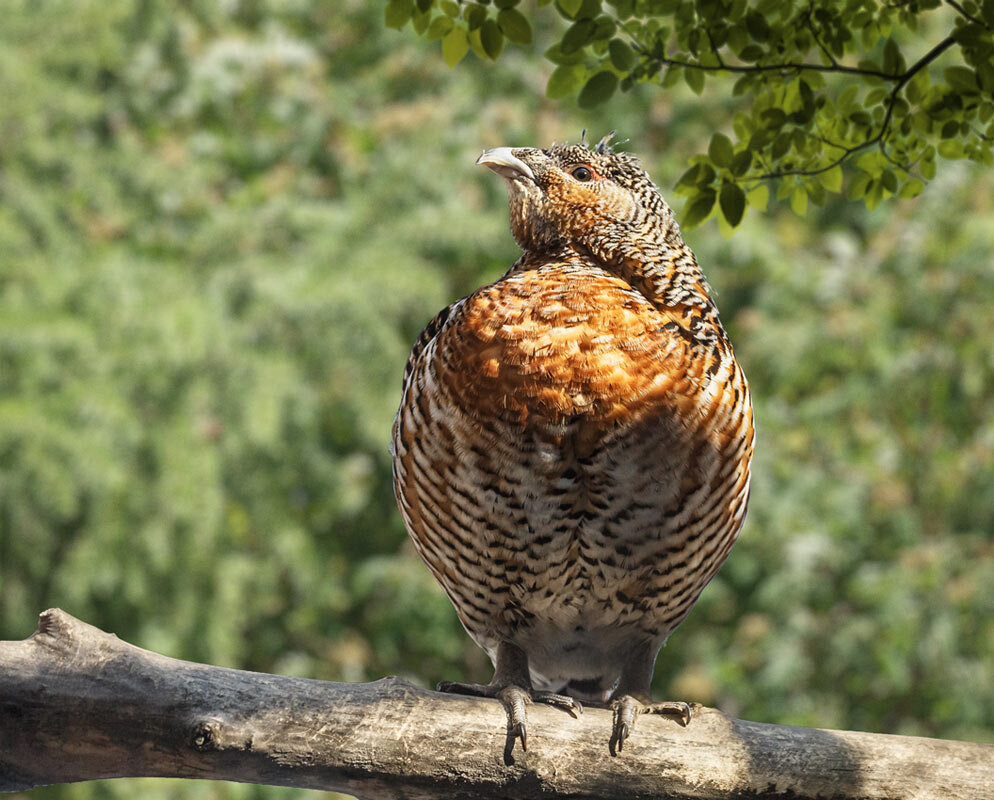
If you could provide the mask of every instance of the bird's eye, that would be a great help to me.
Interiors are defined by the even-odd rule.
[[[594,179],[594,173],[589,167],[583,166],[578,166],[571,170],[571,175],[577,180],[583,182],[588,182]]]

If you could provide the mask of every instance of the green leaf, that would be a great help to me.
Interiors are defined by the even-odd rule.
[[[848,200],[853,201],[862,198],[865,194],[872,176],[865,172],[859,172],[849,184],[846,195]]]
[[[683,71],[683,67],[671,65],[664,70],[662,77],[661,84],[663,88],[672,88],[679,80]]]
[[[924,190],[924,184],[920,181],[916,179],[912,179],[903,185],[900,190],[899,195],[901,198],[908,199],[918,196]]]
[[[635,63],[635,56],[633,51],[629,45],[622,39],[615,38],[610,41],[609,48],[609,53],[611,61],[614,67],[622,72],[629,72]]]
[[[701,164],[694,164],[679,178],[675,185],[677,187],[694,185],[698,182],[698,178],[701,172]]]
[[[837,165],[818,175],[819,181],[823,187],[829,191],[837,193],[841,191],[843,182],[843,175],[841,166]]]
[[[585,59],[583,51],[576,51],[569,53],[564,53],[561,49],[560,44],[556,44],[545,51],[544,57],[548,60],[557,65],[575,64],[581,64]]]
[[[469,30],[475,30],[480,28],[487,20],[487,12],[485,8],[479,5],[472,5],[466,7],[463,15],[467,23]]]
[[[762,14],[755,11],[750,11],[745,18],[745,23],[749,34],[754,40],[762,42],[768,40],[770,33],[770,28],[765,18]]]
[[[777,130],[784,125],[787,120],[787,115],[781,108],[771,108],[763,111],[761,117],[767,127],[772,130]]]
[[[752,164],[753,158],[753,154],[749,149],[736,153],[732,161],[730,169],[733,175],[738,176],[742,176],[748,171]]]
[[[749,205],[759,210],[764,211],[767,209],[769,201],[769,186],[764,182],[760,183],[746,194],[746,199]]]
[[[733,145],[730,139],[724,134],[720,132],[715,132],[711,139],[708,150],[708,154],[713,164],[719,167],[728,167],[731,165],[734,155]]]
[[[584,86],[579,95],[578,102],[582,108],[591,108],[607,101],[613,94],[617,87],[618,79],[614,74],[608,71],[601,71],[590,78]]]
[[[596,30],[596,25],[592,20],[586,19],[581,19],[570,27],[563,36],[560,45],[561,51],[565,54],[576,52],[591,41]]]
[[[516,9],[508,8],[500,11],[497,18],[497,22],[501,30],[508,39],[518,44],[530,44],[532,40],[532,32],[530,24],[523,14]]]
[[[805,217],[808,203],[808,194],[804,186],[799,185],[793,191],[791,195],[790,202],[791,209],[800,217]]]
[[[940,156],[948,160],[955,160],[965,158],[965,153],[962,142],[958,140],[949,139],[939,143],[938,148],[938,152]]]
[[[564,65],[556,68],[549,78],[546,89],[546,96],[551,99],[559,99],[573,94],[579,89],[586,74],[586,70],[582,66],[572,65]]]
[[[511,8],[517,5],[521,0],[493,0],[495,6],[499,9],[504,9]]]
[[[414,11],[414,5],[413,0],[389,0],[385,8],[385,23],[388,28],[401,29],[411,17]]]
[[[883,187],[880,181],[876,180],[871,180],[864,198],[865,206],[871,211],[877,207],[882,199],[883,195]]]
[[[900,54],[896,44],[892,38],[888,38],[884,46],[883,59],[883,71],[893,75],[898,74],[903,71],[900,66]]]
[[[459,27],[454,27],[442,40],[442,55],[447,65],[451,68],[458,64],[466,54],[469,48],[469,44],[466,29]]]
[[[984,19],[987,23],[988,27],[994,28],[994,0],[983,0],[981,8],[981,12]]]
[[[442,38],[454,28],[454,24],[451,18],[444,16],[438,16],[430,24],[425,35],[428,41],[433,41]]]
[[[944,75],[946,80],[952,88],[960,92],[971,94],[976,93],[979,88],[975,72],[971,69],[960,66],[952,66],[944,69]]]
[[[583,4],[583,0],[557,0],[560,7],[571,19],[575,19]]]
[[[703,70],[687,68],[684,69],[684,79],[687,84],[695,94],[699,95],[702,93],[705,83],[705,75]]]
[[[759,60],[763,57],[764,53],[762,48],[754,44],[750,44],[739,53],[739,58],[744,61],[749,62],[754,62]]]
[[[489,58],[496,61],[500,54],[503,48],[503,35],[497,22],[491,19],[487,19],[480,28],[480,39],[482,47],[486,54]]]
[[[452,18],[458,18],[460,15],[460,5],[454,1],[456,0],[440,0],[439,6],[446,15]]]
[[[724,182],[721,187],[719,198],[720,208],[725,219],[733,228],[738,226],[743,217],[746,203],[745,193],[738,184],[731,182]]]
[[[749,44],[749,37],[745,30],[738,26],[734,26],[728,29],[726,43],[729,49],[737,55]]]
[[[617,29],[617,25],[613,19],[603,14],[595,20],[595,30],[592,38],[596,41],[605,41],[613,37]]]
[[[837,100],[837,107],[839,112],[845,114],[849,112],[854,104],[859,92],[859,85],[850,85],[841,92]]]
[[[430,13],[415,13],[412,17],[412,27],[419,36],[423,35],[427,29],[431,19]]]
[[[681,225],[686,228],[692,228],[704,221],[710,214],[715,204],[716,198],[716,193],[712,190],[708,189],[696,196],[689,199],[683,215]]]

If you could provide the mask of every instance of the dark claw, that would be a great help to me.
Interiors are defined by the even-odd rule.
[[[661,714],[675,718],[682,726],[686,727],[692,719],[692,712],[690,707],[687,703],[678,701],[663,701],[665,702],[654,703],[644,707],[643,713]]]
[[[535,692],[531,695],[534,702],[541,702],[562,709],[566,711],[576,718],[583,713],[583,706],[580,701],[570,696],[549,692]]]
[[[522,750],[527,751],[526,705],[533,702],[542,702],[565,710],[575,718],[583,711],[583,705],[572,697],[551,692],[534,691],[513,683],[503,685],[492,682],[486,685],[470,684],[447,681],[442,681],[437,686],[437,691],[473,696],[495,698],[501,701],[507,714],[507,736],[505,750],[505,763],[513,764],[513,750],[516,739],[521,741]]]

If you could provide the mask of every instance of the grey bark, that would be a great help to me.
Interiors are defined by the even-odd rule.
[[[392,677],[367,684],[343,684],[247,672],[180,661],[132,646],[57,609],[42,613],[36,633],[22,642],[0,642],[0,790],[15,791],[39,785],[116,777],[159,776],[225,780],[341,791],[366,798],[751,798],[755,797],[979,800],[994,797],[994,746],[932,739],[801,728],[742,721],[700,706],[687,728],[666,717],[643,716],[621,755],[609,755],[610,711],[589,708],[579,719],[537,704],[529,708],[529,751],[506,754],[505,713],[497,701],[440,695]]]

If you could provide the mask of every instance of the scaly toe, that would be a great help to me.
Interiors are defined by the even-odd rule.
[[[664,701],[647,704],[641,709],[641,713],[661,714],[678,718],[678,720],[683,726],[687,726],[691,720],[692,714],[690,705],[681,701]]]
[[[583,713],[583,706],[579,700],[569,696],[551,692],[543,691],[536,691],[532,693],[532,698],[535,702],[539,702],[563,709],[576,718]]]
[[[642,703],[630,695],[626,695],[612,702],[611,706],[614,712],[612,734],[609,745],[610,753],[614,755],[622,751],[625,741],[629,736],[634,726],[636,718],[642,709]]]
[[[511,740],[512,748],[514,738],[520,739],[523,750],[527,751],[526,704],[531,702],[531,692],[519,686],[511,685],[499,690],[496,695],[504,705],[507,713],[508,721],[508,735]]]
[[[480,697],[495,697],[496,693],[491,685],[473,684],[448,681],[442,681],[437,684],[436,691],[443,693],[447,693]]]

